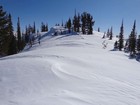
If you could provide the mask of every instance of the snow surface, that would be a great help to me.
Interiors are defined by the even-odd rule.
[[[41,41],[40,46],[37,42],[31,49],[26,48],[23,52],[16,55],[0,58],[0,105],[140,105],[140,63],[133,59],[129,59],[128,54],[122,52],[116,51],[112,51],[113,45],[115,40],[113,41],[106,39],[102,39],[103,34],[95,31],[93,35],[68,35],[50,36],[46,35]],[[105,40],[108,45],[106,49],[103,49],[102,42]]]

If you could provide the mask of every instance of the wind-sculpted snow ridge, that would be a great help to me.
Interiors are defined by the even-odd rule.
[[[140,105],[140,64],[136,60],[132,60],[128,59],[128,55],[122,52],[116,51],[111,51],[115,40],[102,39],[103,33],[94,32],[94,35],[60,35],[56,36],[46,35],[41,39],[41,44],[36,43],[30,48],[25,50],[19,54],[6,57],[0,59],[0,105]],[[108,43],[106,48],[103,48],[103,42]]]

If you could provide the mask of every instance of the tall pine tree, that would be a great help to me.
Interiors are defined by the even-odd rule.
[[[4,56],[9,55],[16,54],[17,52],[16,38],[13,33],[13,28],[11,16],[10,14],[8,15],[5,11],[4,13],[3,8],[4,7],[0,6],[0,56]]]
[[[137,51],[140,55],[140,36],[139,34],[137,41]]]
[[[64,26],[63,21],[62,19],[62,23],[61,26],[63,27]]]
[[[20,20],[18,16],[17,29],[17,41],[18,51],[20,52],[22,49],[22,44],[21,33],[20,24]]]
[[[8,18],[6,12],[4,11],[2,6],[0,6],[0,56],[8,55],[7,54],[8,49],[7,46],[8,46],[6,41],[8,32],[7,31],[7,27],[8,19],[7,21]]]
[[[29,43],[29,32],[27,27],[26,25],[25,32],[25,43]]]
[[[67,27],[69,31],[69,34],[71,32],[71,28],[72,24],[71,25],[71,20],[70,17],[67,23]]]
[[[78,18],[76,14],[76,10],[75,9],[75,14],[73,20],[73,27],[75,32],[77,32],[77,24]]]
[[[87,28],[87,13],[85,11],[84,14],[83,12],[81,16],[82,28],[82,33],[85,34],[86,34]]]
[[[100,28],[98,28],[98,32],[100,32]]]
[[[9,43],[8,55],[16,54],[17,52],[17,44],[16,37],[14,35],[13,30],[13,26],[12,21],[10,13],[8,17],[9,17],[8,27],[9,37],[8,39],[10,40],[8,41]]]
[[[87,25],[88,29],[88,34],[93,34],[93,26],[95,21],[93,21],[93,18],[88,12],[87,17],[87,23],[88,27]]]
[[[48,24],[46,24],[45,29],[46,33],[48,30]]]
[[[136,50],[136,19],[134,22],[133,28],[129,37],[129,44],[130,56],[135,56]]]
[[[110,33],[110,29],[108,29],[107,32],[107,36],[109,39]]]
[[[36,33],[36,28],[35,21],[33,25],[32,33]]]
[[[111,27],[109,36],[110,34],[109,39],[110,40],[112,40],[113,34],[113,28]]]
[[[124,33],[123,20],[122,23],[120,30],[119,39],[119,43],[118,44],[120,45],[118,45],[120,52],[124,46],[123,44],[124,40],[123,37],[124,39]]]
[[[78,15],[76,23],[77,24],[76,27],[77,25],[77,30],[75,31],[80,32],[80,26],[81,28],[80,20],[81,18],[79,12]]]

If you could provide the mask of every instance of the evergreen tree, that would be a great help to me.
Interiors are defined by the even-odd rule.
[[[114,49],[118,49],[118,41],[115,41],[114,45]]]
[[[48,30],[48,24],[46,24],[45,29],[46,33]]]
[[[45,32],[45,25],[42,21],[41,28],[41,32]]]
[[[9,35],[9,39],[8,37],[9,41],[8,40],[9,44],[8,55],[16,54],[17,52],[17,43],[16,38],[13,33],[13,27],[10,13],[8,17],[9,17],[8,29]]]
[[[112,40],[113,34],[113,28],[111,27],[110,33],[109,40]]]
[[[8,14],[10,15],[6,14],[7,13],[3,11],[3,7],[1,5],[0,7],[0,55],[2,56],[16,54],[17,52],[17,45],[16,38],[13,33],[13,28],[11,16],[12,15]]]
[[[73,19],[73,27],[75,32],[77,32],[77,22],[78,18],[76,14],[76,11]]]
[[[35,23],[34,21],[33,30],[32,28],[32,33],[36,33],[36,28]]]
[[[87,16],[87,20],[88,24],[87,22],[88,26],[87,25],[88,29],[88,34],[93,34],[93,28],[92,28],[95,22],[94,20],[93,22],[93,18],[88,12]]]
[[[86,28],[87,24],[86,26],[87,20],[86,16],[87,14],[85,11],[81,16],[82,28],[82,33],[85,34],[86,34],[86,32],[87,26]]]
[[[47,32],[48,30],[48,24],[45,25],[42,21],[41,26],[41,32]],[[58,26],[58,24],[54,25],[57,26]]]
[[[140,53],[140,36],[139,34],[137,41],[137,52]]]
[[[129,37],[129,44],[130,56],[134,56],[136,52],[135,48],[136,50],[136,21],[134,21],[134,23],[133,28]]]
[[[98,28],[98,32],[100,32],[100,28]]]
[[[93,17],[88,13],[87,12],[83,12],[83,14],[81,15],[82,29],[82,33],[85,34],[92,34],[93,30],[93,26],[95,22],[94,20],[93,22]]]
[[[62,23],[61,26],[63,27],[64,26],[63,21],[62,19]]]
[[[79,12],[78,15],[76,23],[77,24],[76,27],[77,25],[77,30],[75,31],[80,32],[80,26],[81,28],[80,20],[81,18]]]
[[[107,36],[109,39],[110,34],[110,30],[108,28],[107,32]]]
[[[127,39],[124,46],[124,52],[129,52],[130,51],[129,48],[129,39]]]
[[[79,12],[77,17],[76,11],[75,9],[75,14],[73,20],[73,30],[76,32],[80,32],[80,31],[81,23],[80,25],[81,17],[80,15]]]
[[[7,27],[8,22],[7,18],[8,19],[6,12],[4,11],[2,6],[0,6],[0,55],[2,56],[7,55],[8,48],[6,47],[8,46],[7,41],[7,34],[8,34],[7,30],[8,26]]]
[[[29,35],[33,33],[36,33],[36,30],[35,21],[32,27],[29,23],[28,28],[26,25],[26,31],[27,35]]]
[[[123,35],[124,33],[123,20],[122,23],[120,30],[119,39],[119,45],[118,45],[120,52],[124,46],[123,44],[124,40],[123,37],[125,36]]]
[[[70,34],[71,29],[71,25],[72,27],[71,22],[71,20],[70,17],[67,23],[67,27],[69,31]]]
[[[32,28],[30,24],[28,26],[28,34],[29,36],[32,32]]]
[[[26,29],[25,34],[25,43],[29,43],[29,32],[27,26],[26,27],[25,31]]]
[[[67,28],[67,22],[66,20],[64,27]]]
[[[22,44],[21,33],[20,24],[20,20],[18,16],[17,29],[17,41],[18,51],[21,51],[22,49]]]

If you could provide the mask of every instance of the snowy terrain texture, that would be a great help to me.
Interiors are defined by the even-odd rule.
[[[102,39],[103,34],[94,31],[94,35],[64,35],[52,36],[51,32],[47,33],[44,33],[44,36],[41,40],[40,46],[38,43],[34,44],[32,48],[28,49],[29,46],[26,46],[25,50],[18,54],[11,56],[0,58],[0,105],[140,105],[140,63],[133,59],[129,59],[128,54],[122,52],[116,51],[112,51],[114,42],[115,40],[111,41],[107,39]],[[104,49],[102,43],[104,41],[108,44],[106,49]]]

